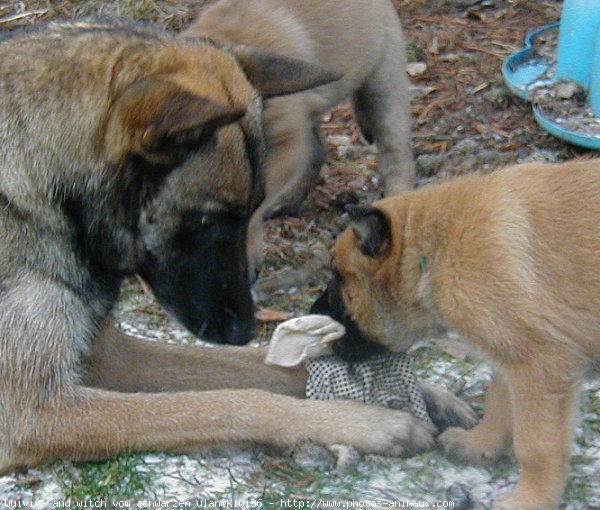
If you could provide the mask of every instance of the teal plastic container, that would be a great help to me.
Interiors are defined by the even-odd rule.
[[[600,116],[600,28],[597,29],[595,40],[595,44],[592,61],[590,67],[590,85],[588,95],[591,108],[595,116]],[[598,9],[600,12],[600,5],[598,5]]]
[[[525,48],[507,57],[503,64],[503,73],[507,86],[512,92],[526,100],[531,100],[531,92],[541,86],[547,86],[559,80],[573,81],[581,85],[586,91],[588,104],[594,117],[600,117],[600,0],[564,0],[560,23],[541,27],[529,33],[525,40]],[[600,136],[591,135],[582,131],[570,130],[545,117],[534,102],[532,106],[534,115],[540,126],[553,135],[576,145],[600,151]],[[534,56],[533,48],[536,38],[558,28],[558,43],[556,59],[549,59]]]
[[[592,64],[594,61],[597,37],[600,26],[600,0],[565,0],[561,16],[557,58],[557,78],[565,80],[571,80],[580,84],[586,89],[590,89]]]

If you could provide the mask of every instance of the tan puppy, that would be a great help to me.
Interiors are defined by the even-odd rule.
[[[266,199],[254,215],[249,228],[249,259],[251,270],[259,269],[263,256],[263,218],[296,212],[317,179],[324,157],[320,131],[321,118],[324,112],[347,98],[352,98],[357,119],[364,134],[378,145],[379,153],[379,169],[384,179],[386,196],[412,188],[415,172],[410,146],[410,115],[404,44],[401,26],[391,0],[346,0],[221,0],[203,9],[199,19],[182,35],[207,37],[222,45],[236,44],[247,45],[301,59],[325,64],[342,73],[344,77],[335,83],[317,88],[312,91],[267,101],[264,114],[268,153],[266,165]]]
[[[557,507],[564,486],[572,437],[577,393],[586,372],[600,360],[600,160],[584,160],[557,165],[531,164],[516,166],[485,176],[470,175],[406,195],[383,200],[370,207],[352,207],[353,225],[339,237],[334,249],[334,265],[337,275],[329,289],[329,303],[341,302],[370,344],[398,352],[406,349],[417,339],[440,327],[458,332],[494,364],[497,376],[487,392],[484,420],[472,430],[449,429],[438,438],[445,451],[454,458],[470,462],[492,461],[512,446],[522,472],[515,490],[495,501],[494,510],[546,510]]]

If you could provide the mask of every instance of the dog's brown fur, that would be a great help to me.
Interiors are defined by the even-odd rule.
[[[402,29],[393,5],[389,0],[366,1],[362,0],[221,0],[202,10],[200,17],[183,35],[209,37],[218,43],[247,45],[305,60],[324,64],[344,74],[341,80],[308,92],[266,101],[265,122],[268,153],[266,167],[266,199],[252,219],[249,232],[249,255],[251,267],[258,268],[262,260],[263,218],[296,211],[310,189],[316,182],[323,159],[320,125],[323,113],[345,99],[352,98],[357,119],[365,135],[377,144],[379,151],[379,168],[384,180],[386,195],[406,191],[413,187],[415,172],[410,145],[410,118],[408,85]]]
[[[438,438],[447,454],[464,461],[480,462],[494,460],[512,445],[521,469],[521,477],[514,491],[495,501],[494,510],[547,510],[556,507],[564,486],[572,437],[577,393],[586,372],[600,362],[600,160],[581,160],[558,165],[529,164],[513,167],[485,176],[467,176],[402,196],[385,199],[368,208],[353,209],[353,225],[339,237],[334,249],[334,266],[341,276],[340,293],[346,308],[367,338],[392,350],[406,350],[415,340],[440,327],[456,331],[493,363],[497,374],[487,393],[484,420],[472,430],[449,429]]]

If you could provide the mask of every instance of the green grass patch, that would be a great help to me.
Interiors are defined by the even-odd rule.
[[[105,462],[71,463],[66,462],[55,465],[53,470],[62,487],[65,500],[79,501],[92,500],[103,500],[109,502],[113,500],[135,501],[145,497],[151,497],[155,496],[147,489],[152,486],[153,475],[152,471],[141,456],[124,454]]]

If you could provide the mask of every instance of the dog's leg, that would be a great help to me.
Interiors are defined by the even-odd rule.
[[[450,428],[439,436],[438,441],[447,456],[462,462],[481,464],[488,463],[502,454],[509,448],[512,435],[512,418],[508,387],[499,373],[490,385],[487,391],[484,407],[484,415],[479,425],[468,431],[461,428]]]
[[[120,452],[147,451],[188,451],[195,448],[224,443],[249,441],[289,446],[304,440],[313,440],[327,445],[348,444],[365,453],[396,455],[411,454],[430,447],[433,441],[431,429],[407,413],[348,401],[327,401],[301,400],[258,390],[231,390],[167,393],[120,393],[103,390],[77,387],[68,389],[45,404],[21,411],[19,416],[12,417],[12,443],[3,445],[9,454],[1,456],[5,464],[0,466],[0,472],[20,466],[29,466],[56,459],[90,460],[107,458]]]
[[[324,159],[324,151],[319,128],[312,123],[302,99],[304,93],[300,97],[278,98],[271,100],[265,113],[268,153],[265,167],[266,185],[266,197],[251,219],[248,231],[248,251],[250,275],[253,279],[261,266],[264,258],[264,220],[278,216],[297,214],[303,201],[318,180],[320,169]]]
[[[513,418],[513,447],[521,469],[521,475],[514,491],[494,501],[494,510],[547,510],[556,508],[564,487],[571,447],[577,394],[579,387],[576,377],[579,373],[576,362],[569,357],[568,353],[560,352],[551,356],[539,352],[528,362],[510,365],[504,369],[509,384]]]
[[[206,347],[180,346],[136,339],[123,333],[111,325],[107,325],[93,343],[90,355],[85,359],[82,371],[85,385],[123,392],[156,392],[173,391],[256,388],[297,397],[304,397],[307,374],[303,368],[283,368],[264,364],[266,349],[245,347]]]
[[[229,389],[261,389],[301,398],[305,396],[307,373],[304,368],[284,368],[265,364],[266,349],[246,347],[217,347],[205,348],[158,343],[132,338],[110,325],[105,327],[93,344],[90,356],[86,358],[82,372],[85,385],[111,390],[126,392],[152,392]],[[451,426],[472,427],[477,421],[476,416],[468,405],[448,391],[422,382],[421,387],[430,414],[436,426],[441,429]]]
[[[324,146],[319,124],[315,124],[303,133],[297,133],[271,151],[272,159],[269,166],[273,168],[273,172],[279,172],[279,181],[270,193],[269,205],[264,208],[264,219],[268,219],[288,215],[297,215],[303,202],[317,183],[320,175],[320,170],[325,158]],[[290,143],[297,145],[291,148]]]
[[[468,404],[460,399],[449,391],[426,383],[420,383],[428,413],[433,422],[439,430],[444,430],[450,427],[460,427],[468,430],[477,424],[478,420],[477,416]]]
[[[379,171],[383,178],[385,196],[407,191],[413,188],[415,181],[415,167],[410,144],[411,127],[410,102],[408,91],[409,82],[405,72],[406,64],[404,53],[404,46],[401,36],[387,45],[386,54],[379,68],[354,95],[353,104],[357,120],[366,138],[377,145],[379,152]]]

